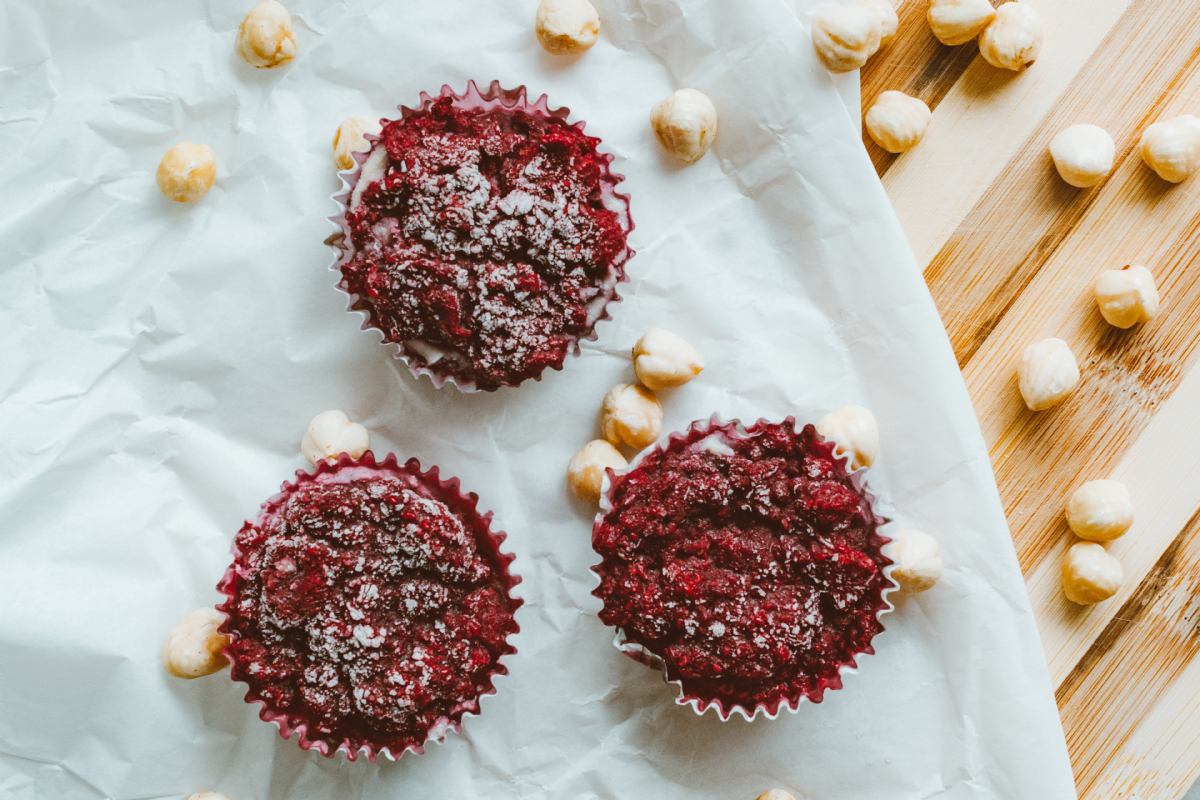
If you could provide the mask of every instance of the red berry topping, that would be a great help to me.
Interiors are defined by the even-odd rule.
[[[226,651],[233,662],[233,677],[250,685],[249,699],[264,700],[270,717],[287,719],[287,732],[303,725],[308,739],[327,743],[332,751],[343,744],[351,756],[364,746],[373,753],[386,748],[395,755],[416,747],[478,707],[479,696],[491,690],[493,676],[504,671],[498,659],[512,650],[505,638],[517,630],[507,561],[474,504],[412,461],[400,468],[392,457],[378,466],[369,455],[360,463],[345,457],[336,467],[320,466],[313,476],[305,475],[266,505],[257,523],[246,523],[236,538],[234,564],[220,588],[230,597],[222,609],[230,616],[223,629],[233,637]]]
[[[627,640],[664,661],[668,679],[681,682],[686,698],[698,700],[700,709],[716,704],[727,713],[738,707],[748,712],[764,706],[772,714],[784,700],[793,707],[802,696],[819,703],[825,689],[840,687],[839,669],[854,663],[857,654],[872,652],[871,639],[883,629],[876,616],[885,607],[882,545],[887,541],[876,532],[883,520],[874,513],[869,496],[810,424],[797,433],[791,419],[779,424],[761,422],[740,433],[733,424],[714,428],[698,425],[642,459],[635,468],[615,480],[610,495],[612,509],[596,519],[592,545],[602,557],[598,595],[603,601],[601,620],[622,630]]]
[[[343,288],[359,297],[355,306],[368,312],[372,323],[416,365],[444,373],[460,384],[490,390],[540,375],[547,366],[559,368],[577,340],[590,333],[616,283],[624,277],[628,208],[612,209],[616,179],[607,168],[610,157],[597,153],[599,140],[541,108],[482,105],[446,95],[385,125],[367,164],[387,154],[382,172],[365,169],[354,192],[362,197],[344,217],[351,252],[340,264]]]

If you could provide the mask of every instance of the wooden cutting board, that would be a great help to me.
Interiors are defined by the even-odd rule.
[[[944,48],[932,37],[925,20],[926,0],[903,0],[899,36],[869,62],[862,75],[864,110],[883,90],[898,89],[922,98],[935,110],[927,136],[916,149],[897,158],[866,142],[944,319],[982,425],[1050,665],[1080,796],[1089,800],[1177,800],[1200,775],[1200,389],[1200,191],[1200,177],[1177,187],[1163,182],[1142,164],[1136,146],[1141,129],[1163,116],[1200,112],[1200,0],[1028,0],[1043,16],[1047,39],[1039,61],[1021,75],[995,69],[979,58],[975,44]],[[1069,490],[1087,479],[1113,477],[1129,485],[1138,509],[1134,528],[1109,548],[1123,563],[1126,581],[1117,597],[1083,609],[1064,601],[1059,584],[1059,561],[1072,539],[1062,514]],[[1036,415],[1025,410],[1015,387],[1015,363],[1025,345],[1048,335],[1069,341],[1084,373],[1078,391],[1059,408]],[[1089,288],[1098,271],[1131,262],[1147,264],[1157,277],[1164,309],[1150,324],[1127,332],[1108,327],[1097,312]],[[1081,121],[1106,127],[1117,142],[1117,168],[1106,182],[1090,190],[1073,189],[1058,179],[1046,149],[1055,132]]]

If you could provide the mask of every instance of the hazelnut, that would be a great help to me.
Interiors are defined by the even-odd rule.
[[[759,795],[755,800],[798,800],[793,795],[786,791],[779,789],[771,789]]]
[[[686,341],[675,334],[660,328],[650,328],[634,345],[632,355],[635,371],[641,383],[651,390],[659,390],[681,386],[696,377],[705,367],[697,351]]]
[[[361,116],[353,116],[343,121],[338,127],[333,137],[332,144],[334,162],[338,170],[347,170],[353,168],[355,164],[353,153],[369,150],[369,143],[366,138],[367,134],[378,134],[381,129],[380,120],[371,117]]]
[[[600,497],[607,469],[621,470],[629,464],[620,452],[609,442],[602,439],[589,442],[572,457],[568,465],[567,472],[568,484],[579,498],[591,503],[597,503]]]
[[[217,630],[224,620],[224,615],[213,608],[202,608],[188,614],[170,631],[163,650],[163,660],[168,673],[180,678],[193,679],[215,673],[228,664],[222,653],[229,640]]]
[[[943,568],[943,564],[938,543],[935,539],[922,531],[915,529],[904,529],[892,535],[892,541],[888,546],[887,555],[894,563],[891,575],[904,591],[915,593],[925,591],[934,586],[941,576]]]
[[[1107,553],[1101,545],[1089,542],[1078,542],[1070,547],[1063,561],[1061,575],[1064,594],[1072,602],[1083,605],[1095,603],[1109,598],[1119,590],[1123,576],[1122,566],[1116,558]]]
[[[831,412],[819,420],[816,426],[819,434],[826,440],[834,442],[836,446],[835,452],[846,457],[852,470],[871,466],[879,455],[880,443],[877,422],[871,411],[859,405],[847,405]]]
[[[861,5],[831,5],[818,8],[812,17],[812,36],[814,47],[818,56],[827,69],[835,73],[847,72],[861,68],[880,47],[882,30],[880,17],[876,12]]]
[[[334,464],[342,453],[346,453],[356,460],[369,448],[369,435],[365,427],[360,424],[351,422],[346,413],[340,410],[329,410],[320,413],[312,419],[302,439],[300,448],[303,455],[314,465],[324,460]]]
[[[1115,156],[1115,144],[1111,136],[1101,127],[1089,124],[1078,124],[1069,127],[1057,134],[1050,143],[1049,149],[1057,171],[1065,182],[1077,188],[1086,188],[1094,186],[1104,179],[1112,170]]]
[[[1033,411],[1045,410],[1061,402],[1077,385],[1080,374],[1074,355],[1065,341],[1057,338],[1049,338],[1031,344],[1024,352],[1018,367],[1019,390],[1028,408]]]
[[[1094,294],[1101,314],[1108,323],[1118,328],[1127,329],[1137,324],[1147,322],[1159,312],[1160,300],[1153,275],[1146,267],[1139,265],[1128,265],[1120,269],[1106,270],[1099,275],[1094,286]]]
[[[1031,6],[1023,2],[1009,2],[997,7],[995,18],[983,31],[979,40],[979,51],[984,60],[996,67],[1017,71],[1034,62],[1040,53],[1043,40],[1042,24],[1039,15]]]
[[[541,0],[536,13],[536,32],[538,40],[547,52],[558,55],[580,53],[592,47],[599,37],[600,19],[596,8],[587,0]]]
[[[603,400],[601,414],[601,427],[604,438],[614,445],[623,443],[632,448],[641,449],[653,443],[661,434],[663,423],[663,409],[656,397],[648,390],[640,386],[620,384],[609,391]]]
[[[190,795],[186,800],[231,800],[226,795],[215,792],[201,792]]]
[[[651,126],[660,144],[670,153],[686,163],[694,163],[706,153],[716,136],[718,124],[717,112],[711,100],[703,93],[695,89],[685,88],[677,91],[654,106],[651,113]]]
[[[928,23],[935,37],[942,43],[948,45],[961,45],[977,37],[995,18],[995,9],[988,0],[931,0],[927,13]]]
[[[1067,522],[1072,531],[1082,539],[1097,542],[1110,541],[1123,535],[1134,522],[1134,509],[1129,491],[1122,483],[1111,480],[1094,480],[1082,484],[1070,495],[1066,509]]]
[[[156,181],[161,192],[171,200],[182,203],[193,202],[205,196],[213,185],[216,172],[216,164],[213,152],[209,146],[186,141],[174,145],[164,154],[157,168]]]
[[[903,153],[915,147],[923,137],[931,118],[931,112],[928,106],[919,99],[895,90],[890,90],[882,93],[868,111],[865,118],[866,127],[871,138],[881,147],[891,153]]]
[[[296,54],[297,48],[290,15],[285,7],[277,0],[260,0],[245,16],[239,27],[235,46],[238,53],[245,62],[257,68],[275,68],[290,62]]]
[[[1163,179],[1173,183],[1180,183],[1200,169],[1200,118],[1190,115],[1184,115],[1150,125],[1143,133],[1140,142],[1140,149],[1143,161]]]
[[[899,21],[897,12],[892,0],[857,0],[858,5],[865,7],[875,13],[879,21],[881,46],[888,44],[894,39],[898,29]]]

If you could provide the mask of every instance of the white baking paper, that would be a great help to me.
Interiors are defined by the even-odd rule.
[[[211,788],[238,800],[345,798],[621,798],[746,800],[775,785],[816,800],[963,798],[1054,800],[1075,796],[1041,650],[982,441],[945,333],[858,137],[854,85],[843,95],[812,54],[807,25],[811,0],[597,0],[605,26],[599,44],[579,59],[546,56],[533,40],[534,1],[291,0],[300,56],[282,71],[256,71],[237,61],[232,42],[249,0],[107,1],[6,0],[0,7],[0,790],[5,799],[177,798]],[[571,452],[594,435],[599,400],[610,384],[631,378],[627,349],[648,325],[667,326],[695,343],[709,363],[700,379],[663,397],[670,430],[707,415],[809,419],[851,400],[874,408],[883,430],[883,454],[870,477],[889,515],[939,537],[949,567],[935,590],[901,601],[860,672],[823,703],[774,720],[722,722],[677,706],[659,674],[618,654],[594,612],[590,510],[569,496],[562,475]],[[168,678],[159,661],[164,634],[187,610],[214,602],[233,534],[301,463],[297,443],[311,415],[339,406],[370,427],[376,451],[417,457],[463,479],[508,532],[525,602],[510,673],[462,732],[423,756],[376,764],[326,759],[279,738],[224,674],[189,682]],[[346,115],[386,114],[447,82],[460,90],[468,79],[526,85],[574,111],[616,156],[637,224],[625,300],[566,369],[514,390],[465,396],[415,380],[347,314],[330,266],[331,133]],[[678,86],[698,86],[714,98],[722,123],[714,153],[690,168],[664,158],[647,128],[651,104]],[[173,205],[157,193],[153,173],[163,150],[183,138],[211,144],[219,161],[218,185],[196,206]]]

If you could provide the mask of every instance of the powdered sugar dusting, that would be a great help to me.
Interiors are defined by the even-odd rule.
[[[298,487],[275,513],[238,533],[239,579],[230,623],[237,636],[230,650],[243,675],[270,706],[303,721],[312,736],[341,737],[357,745],[407,747],[424,741],[431,724],[474,703],[485,687],[515,625],[500,566],[481,546],[463,518],[416,480],[360,468],[347,468]]]
[[[601,581],[595,593],[604,603],[600,619],[620,629],[620,648],[629,652],[643,651],[665,667],[667,676],[704,707],[713,703],[750,710],[804,697],[818,702],[826,689],[837,684],[839,670],[868,648],[881,627],[876,614],[884,603],[884,558],[871,501],[811,425],[798,432],[788,423],[759,423],[734,436],[726,429],[692,431],[647,454],[615,479],[593,531],[593,545],[603,560],[595,570]]]
[[[606,171],[591,139],[559,120],[510,110],[463,112],[445,97],[430,110],[387,125],[366,163],[374,166],[379,153],[386,154],[384,169],[364,170],[352,194],[352,208],[346,213],[353,254],[341,267],[347,288],[358,296],[387,340],[404,345],[413,357],[486,390],[538,374],[548,365],[560,366],[570,344],[594,324],[628,254],[621,219],[603,203]]]

